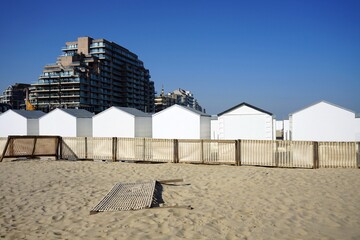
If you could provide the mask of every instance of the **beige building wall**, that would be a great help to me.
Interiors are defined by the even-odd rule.
[[[69,66],[73,61],[73,56],[62,56],[60,59],[61,64],[65,67],[65,66]]]
[[[88,37],[82,37],[78,38],[78,53],[89,54],[89,50],[90,44],[91,39]]]

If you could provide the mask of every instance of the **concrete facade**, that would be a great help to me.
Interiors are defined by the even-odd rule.
[[[150,75],[149,70],[145,68],[143,62],[139,60],[137,55],[131,52],[127,49],[113,42],[103,39],[93,39],[89,37],[79,37],[77,41],[71,42],[67,42],[65,47],[61,48],[63,52],[55,64],[46,65],[36,84],[32,84],[32,89],[30,97],[31,104],[37,108],[47,112],[55,108],[72,108],[85,109],[93,112],[98,113],[106,109],[110,106],[132,107],[147,112],[154,112],[154,97],[155,93],[154,82],[150,80]]]

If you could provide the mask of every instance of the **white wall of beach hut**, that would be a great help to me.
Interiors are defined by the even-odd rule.
[[[355,113],[342,107],[323,101],[322,101],[291,114],[289,118],[290,124],[290,130],[291,140],[318,141],[355,141],[356,131],[356,123]]]
[[[94,114],[83,109],[62,109],[58,108],[53,110],[39,119],[39,123],[40,135],[53,135],[67,137],[92,137],[92,118]]]
[[[143,137],[152,138],[152,121],[151,114],[145,113],[139,110],[133,108],[119,107],[115,107],[113,106],[98,114],[93,117],[93,137],[126,137],[130,138],[139,137]]]
[[[211,116],[201,112],[194,110],[194,109],[178,105],[173,105],[153,115],[153,138],[178,139],[210,139],[210,122]]]
[[[274,140],[275,124],[273,114],[244,102],[229,109],[223,112],[218,115],[219,127],[219,139],[237,139],[260,140]]]
[[[45,113],[41,111],[36,111],[14,110],[10,109],[0,115],[0,137],[6,137],[10,135],[39,135],[39,118],[45,115]]]

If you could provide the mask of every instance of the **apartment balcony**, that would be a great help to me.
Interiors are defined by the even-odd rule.
[[[49,105],[49,103],[50,102],[43,101],[45,102],[33,102],[32,104],[39,107],[40,108],[48,107],[50,104],[50,106],[55,107],[53,106],[58,107],[59,105],[63,106],[64,105],[70,107],[72,106],[75,107],[80,105],[80,101],[62,101],[61,103],[58,101],[51,101]]]
[[[78,48],[78,46],[76,45],[71,45],[63,47],[62,48],[61,50],[64,51],[73,50],[77,50]]]
[[[61,85],[72,85],[79,86],[80,84],[80,80],[72,81],[74,80],[64,80],[66,81],[62,80],[60,82]]]
[[[43,94],[35,96],[32,96],[32,99],[50,99],[67,98],[79,98],[80,96],[80,94],[79,93],[73,94],[65,94],[63,93],[59,95],[60,94],[54,93],[52,94]]]
[[[53,74],[55,75],[41,75],[40,74],[39,79],[51,79],[64,78],[75,77],[79,77],[79,75],[77,74],[55,74],[57,75]]]
[[[61,98],[76,98],[80,97],[80,94],[61,94]]]
[[[39,79],[39,81],[31,85],[38,86],[54,85],[63,84],[80,84],[80,79],[76,78],[70,79],[51,79],[47,78],[47,80],[43,79]]]
[[[96,47],[95,49],[91,49],[90,52],[90,54],[105,53],[107,53],[104,48],[99,48],[97,49]]]
[[[56,63],[48,63],[50,64],[46,64],[45,67],[48,68],[59,68],[59,65]]]
[[[76,88],[72,87],[74,88],[61,88],[61,91],[80,91],[80,88]]]
[[[90,48],[107,47],[105,46],[107,45],[103,42],[98,42],[90,44]]]

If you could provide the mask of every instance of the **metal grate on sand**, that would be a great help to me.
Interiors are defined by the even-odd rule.
[[[152,179],[151,181],[138,183],[117,183],[110,191],[90,212],[92,214],[99,212],[114,211],[133,210],[137,210],[145,208],[150,208],[153,200],[154,193],[156,181]]]

